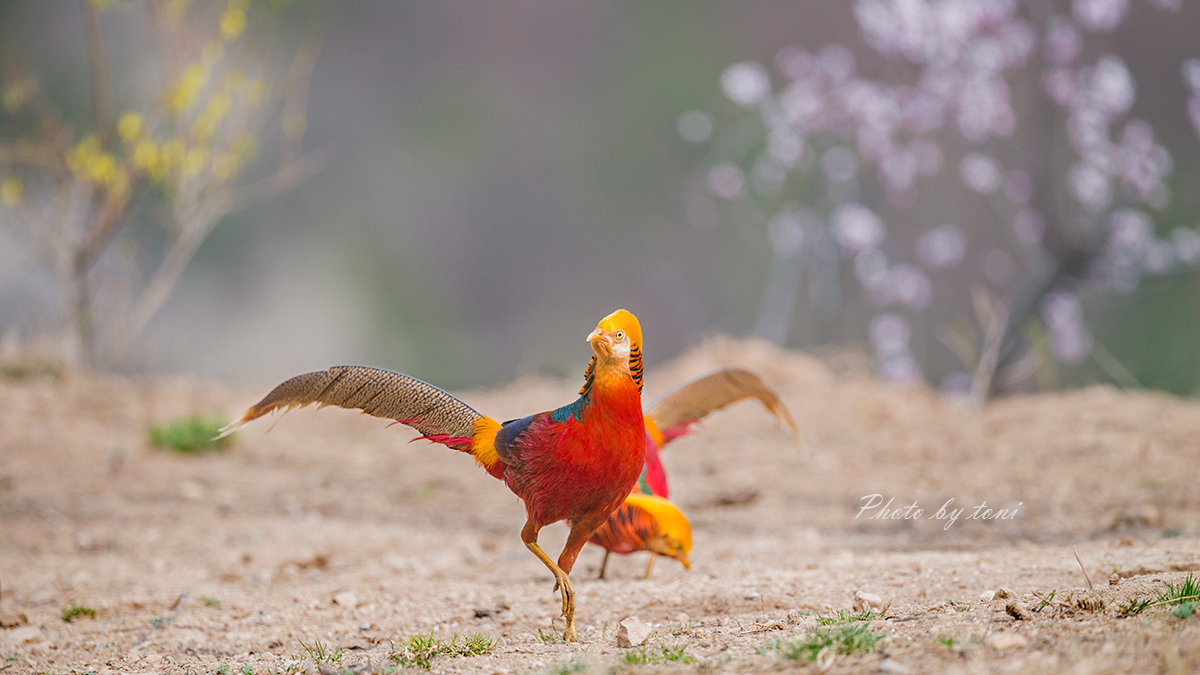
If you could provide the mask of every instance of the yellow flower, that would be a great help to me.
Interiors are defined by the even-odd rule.
[[[205,167],[208,161],[208,151],[201,147],[194,147],[188,150],[183,160],[183,171],[186,176],[193,176],[199,174]]]
[[[84,137],[76,146],[65,153],[65,159],[69,169],[83,180],[92,180],[93,166],[102,153],[98,137],[94,135]]]
[[[23,195],[23,185],[21,180],[17,178],[9,178],[0,183],[0,202],[9,207],[15,207],[22,201]]]
[[[232,100],[228,93],[220,92],[212,96],[209,100],[207,106],[207,112],[214,120],[218,121],[226,116],[232,107]]]
[[[172,108],[179,112],[185,111],[193,105],[201,88],[205,85],[209,76],[209,69],[202,64],[194,64],[186,68],[171,96],[170,104]]]
[[[132,155],[133,165],[137,168],[149,172],[152,167],[160,161],[160,154],[157,146],[153,141],[144,140],[138,142],[135,146]]]
[[[221,32],[226,40],[232,40],[240,35],[244,30],[246,23],[246,14],[244,10],[231,7],[223,15],[220,20],[220,26]]]
[[[10,113],[14,113],[25,103],[25,90],[23,85],[17,81],[4,86],[2,96],[3,106],[6,111]]]
[[[194,140],[201,141],[207,141],[212,137],[216,129],[216,122],[208,114],[201,114],[196,117],[192,126],[192,133]]]
[[[118,172],[118,166],[115,159],[111,154],[103,153],[91,159],[88,165],[88,173],[91,180],[96,183],[108,185],[114,181]]]
[[[183,139],[175,138],[165,143],[162,148],[161,153],[161,158],[163,162],[167,167],[178,166],[182,164],[187,149]]]
[[[143,123],[143,119],[141,115],[135,112],[125,112],[118,121],[118,133],[121,139],[127,142],[132,142],[138,138],[141,134]]]

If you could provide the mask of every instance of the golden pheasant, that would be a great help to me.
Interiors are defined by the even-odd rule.
[[[633,489],[644,462],[646,434],[640,400],[642,385],[642,336],[639,321],[629,311],[619,310],[602,319],[588,338],[593,350],[579,398],[565,407],[502,423],[479,413],[465,403],[437,387],[399,373],[360,366],[342,366],[294,377],[280,384],[236,422],[223,429],[223,436],[270,412],[314,403],[361,410],[366,414],[395,420],[419,431],[423,438],[470,454],[485,471],[504,482],[525,503],[526,521],[521,533],[522,541],[553,574],[562,597],[562,616],[566,618],[563,640],[577,641],[574,592],[569,576],[581,548]],[[562,520],[569,521],[570,533],[556,564],[537,544],[538,533],[545,525]]]
[[[606,549],[599,576],[604,577],[610,553],[628,554],[644,550],[652,552],[644,576],[649,576],[656,554],[677,559],[690,570],[691,528],[686,516],[668,499],[669,490],[660,452],[665,445],[689,432],[694,424],[710,413],[742,399],[755,398],[789,428],[795,437],[799,437],[795,421],[774,390],[753,372],[739,368],[726,368],[683,385],[660,397],[645,414],[645,464],[636,489],[593,536],[591,541]]]

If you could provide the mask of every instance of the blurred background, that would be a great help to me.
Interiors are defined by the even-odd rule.
[[[1104,382],[1191,395],[1200,383],[1200,42],[1200,4],[1169,0],[909,0],[604,3],[323,1],[7,0],[0,5],[3,100],[0,128],[0,360],[13,365],[39,359],[131,373],[182,373],[265,382],[343,362],[382,366],[455,388],[497,383],[531,372],[577,378],[589,353],[583,339],[599,317],[620,306],[641,317],[651,367],[715,334],[750,335],[870,367],[879,376],[976,396]]]

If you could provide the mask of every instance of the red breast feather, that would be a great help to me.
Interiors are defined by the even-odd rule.
[[[619,380],[595,386],[575,403],[555,411],[534,416],[501,455],[506,465],[504,479],[512,491],[524,500],[531,519],[539,526],[565,519],[574,521],[585,517],[603,519],[620,504],[633,488],[644,462],[644,428],[639,394],[633,381],[626,377],[623,384]]]

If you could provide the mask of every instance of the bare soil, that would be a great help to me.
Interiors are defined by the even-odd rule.
[[[763,672],[799,668],[814,672],[1083,673],[1200,672],[1200,615],[1178,620],[1163,605],[1123,618],[1117,608],[1133,598],[1150,598],[1200,564],[1200,403],[1159,394],[1100,388],[1000,400],[979,409],[920,388],[896,388],[806,355],[753,343],[717,340],[647,374],[647,396],[724,365],[750,366],[777,388],[805,432],[799,448],[756,403],[741,403],[719,412],[665,452],[673,495],[694,525],[693,570],[660,559],[646,581],[644,554],[613,559],[607,581],[595,579],[603,551],[589,546],[572,576],[578,593],[579,645],[548,639],[559,602],[550,575],[520,543],[523,506],[504,486],[477,469],[469,458],[413,438],[411,430],[345,410],[304,410],[251,425],[227,452],[190,457],[148,446],[147,427],[193,413],[235,416],[276,383],[241,386],[196,381],[69,376],[57,381],[0,381],[0,673],[262,673],[331,670],[311,653],[317,646],[339,655],[341,669],[392,666],[393,645],[412,635],[491,635],[499,641],[490,654],[434,660],[434,672],[699,671]],[[877,651],[846,656],[826,654],[815,662],[785,660],[777,647],[813,634],[818,613],[851,609],[856,590],[878,596],[888,608],[866,628],[885,635]],[[503,420],[571,400],[579,383],[527,378],[500,388],[460,393],[474,407]],[[618,622],[632,615],[654,626],[645,653],[681,646],[688,661],[631,666],[615,640]],[[858,509],[875,493],[920,518],[881,521]],[[544,548],[558,551],[567,528],[553,525],[542,534]],[[1007,519],[968,519],[982,502],[1006,511]],[[952,525],[934,516],[949,499],[964,510]],[[97,613],[63,622],[63,608],[79,604]],[[1011,588],[1016,598],[981,600],[981,593]],[[1090,590],[1073,548],[1095,587]]]

